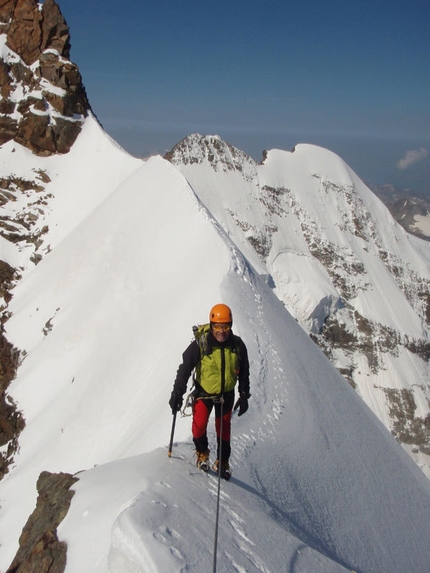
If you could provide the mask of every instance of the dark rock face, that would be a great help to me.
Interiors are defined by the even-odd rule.
[[[67,24],[54,0],[46,0],[41,7],[36,0],[0,0],[0,32],[7,35],[6,46],[9,50],[0,63],[0,145],[13,140],[28,148],[36,154],[44,156],[59,153],[67,153],[80,133],[82,121],[87,115],[90,107],[78,67],[69,60],[70,50],[70,36]]]
[[[54,474],[47,472],[41,472],[37,483],[38,497],[36,507],[23,529],[19,542],[19,549],[7,573],[61,573],[65,570],[67,544],[58,540],[57,533],[57,527],[67,514],[74,492],[69,489],[79,479],[71,475],[64,473]]]
[[[18,447],[18,437],[25,425],[22,415],[17,409],[15,404],[11,397],[7,395],[7,388],[15,376],[19,358],[19,351],[9,343],[4,335],[4,323],[8,317],[7,313],[2,313],[0,319],[0,446],[7,446],[7,449],[0,454],[0,481],[8,471],[8,467],[13,461],[13,457]],[[0,297],[7,303],[11,296],[9,291],[17,277],[16,271],[4,261],[0,261]]]
[[[17,354],[16,350],[7,340],[2,332],[0,332],[0,446],[8,446],[6,452],[0,454],[0,481],[8,471],[8,467],[13,461],[13,457],[18,447],[18,437],[25,425],[22,415],[17,409],[15,404],[11,398],[7,395],[6,391],[10,381],[14,378],[17,364]]]

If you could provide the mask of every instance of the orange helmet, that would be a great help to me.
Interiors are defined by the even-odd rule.
[[[231,309],[227,305],[223,304],[216,304],[211,310],[209,316],[209,321],[213,323],[227,323],[231,324],[233,321]]]

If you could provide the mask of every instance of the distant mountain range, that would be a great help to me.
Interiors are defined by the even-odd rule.
[[[430,240],[430,201],[426,198],[414,196],[410,191],[398,188],[392,185],[374,185],[367,183],[368,187],[382,200],[389,209],[395,220],[408,232],[425,240]]]

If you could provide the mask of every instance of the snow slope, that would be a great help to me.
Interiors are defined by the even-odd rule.
[[[276,572],[427,572],[430,559],[430,482],[300,327],[252,265],[199,200],[180,171],[158,156],[144,163],[126,157],[91,121],[79,138],[82,156],[64,156],[62,170],[74,175],[81,163],[91,171],[91,149],[108,149],[108,162],[94,164],[109,184],[94,201],[83,202],[82,212],[72,200],[69,180],[62,204],[60,178],[49,218],[59,226],[52,231],[53,248],[37,266],[28,266],[8,308],[12,315],[5,328],[8,339],[27,353],[9,390],[27,420],[14,466],[0,484],[0,571],[6,571],[17,549],[19,533],[36,501],[35,483],[41,470],[79,473],[72,505],[58,532],[68,544],[67,573],[123,573],[208,570],[212,564],[216,479],[195,470],[190,437],[190,418],[178,420],[173,455],[169,460],[166,449],[172,418],[167,403],[181,354],[191,338],[191,325],[206,321],[209,308],[220,300],[232,305],[235,330],[247,343],[251,364],[251,399],[248,414],[233,420],[233,480],[222,483],[217,571]],[[52,169],[48,159],[43,160],[46,169]]]
[[[45,157],[36,156],[27,149],[11,140],[0,148],[0,178],[16,177],[41,184],[40,174],[45,175],[50,179],[42,192],[33,193],[29,191],[17,195],[16,200],[7,204],[7,213],[18,219],[26,213],[31,213],[37,221],[32,231],[34,235],[37,229],[48,227],[48,231],[43,237],[43,255],[50,251],[65,237],[127,177],[141,165],[142,161],[131,156],[120,148],[107,134],[101,134],[101,127],[92,115],[83,124],[82,132],[68,154]],[[32,269],[34,265],[28,265],[30,254],[35,246],[31,244],[11,244],[0,237],[0,257],[13,266]],[[42,196],[43,202],[37,200]]]
[[[277,296],[303,327],[318,342],[332,361],[348,378],[368,405],[390,430],[402,435],[405,446],[426,474],[430,478],[430,448],[428,425],[430,395],[428,351],[428,324],[430,292],[430,245],[407,234],[394,220],[387,209],[340,157],[325,149],[300,143],[291,151],[273,150],[266,152],[263,164],[258,164],[244,153],[222,141],[219,137],[194,134],[179,142],[168,156],[185,176],[198,197],[260,274],[265,276]],[[405,391],[415,408],[413,413],[398,399]]]

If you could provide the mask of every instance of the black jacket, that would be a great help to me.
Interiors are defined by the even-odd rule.
[[[218,342],[210,331],[207,340],[208,348],[207,352],[210,353],[212,348],[217,347],[233,347],[238,350],[239,358],[238,390],[240,394],[245,393],[248,397],[250,388],[249,377],[249,363],[247,349],[242,339],[231,332],[226,341],[222,343]],[[201,358],[201,352],[197,340],[193,340],[182,355],[182,362],[178,368],[173,390],[178,395],[182,396],[186,391],[188,381],[194,369],[198,364]],[[205,394],[202,388],[196,382],[196,396],[201,396]]]

